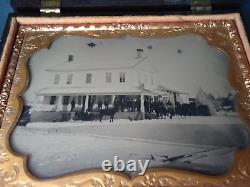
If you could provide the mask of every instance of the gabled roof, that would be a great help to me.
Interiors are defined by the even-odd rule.
[[[147,71],[146,67],[150,67],[153,72],[157,71],[154,66],[150,63],[148,57],[140,57],[142,58],[138,58],[118,59],[112,59],[109,61],[106,59],[99,59],[99,61],[93,60],[86,62],[80,61],[82,62],[77,61],[69,62],[61,62],[50,68],[46,70],[48,71],[53,72],[60,72],[79,71],[102,70],[107,69],[109,70],[114,69],[124,69],[135,68],[140,66],[142,70]],[[141,65],[144,64],[146,65]]]
[[[158,90],[162,92],[166,92],[170,91],[175,92],[181,94],[189,95],[189,93],[183,90],[176,88],[172,87],[174,86],[168,87],[161,85],[159,85],[158,88]]]
[[[157,70],[146,56],[145,59],[143,59],[134,66],[134,68],[138,69],[142,71],[151,73],[155,73],[159,72]]]

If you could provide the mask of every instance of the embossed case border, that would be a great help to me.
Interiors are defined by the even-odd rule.
[[[118,186],[231,186],[247,186],[250,182],[250,146],[245,150],[237,152],[233,169],[225,175],[217,177],[202,175],[197,173],[174,169],[149,169],[145,175],[130,179],[126,176],[121,174],[112,172],[108,173],[98,170],[82,171],[56,178],[43,180],[33,177],[29,172],[26,165],[27,157],[21,156],[13,152],[9,144],[9,136],[16,124],[21,112],[23,104],[20,96],[25,90],[28,84],[29,75],[27,65],[27,61],[32,53],[42,48],[47,48],[54,39],[59,36],[64,34],[81,35],[92,37],[108,38],[128,34],[139,37],[144,35],[157,36],[174,36],[186,33],[194,33],[203,36],[209,44],[218,48],[226,52],[230,58],[229,79],[232,86],[237,90],[239,103],[238,108],[242,117],[248,124],[249,129],[250,109],[250,69],[249,65],[250,57],[250,49],[244,29],[239,14],[229,14],[225,15],[197,16],[148,16],[100,17],[71,17],[51,18],[13,17],[11,20],[10,28],[2,55],[0,67],[1,84],[0,107],[0,118],[1,122],[0,137],[0,186],[69,186],[73,187],[82,186],[101,186],[105,187]]]

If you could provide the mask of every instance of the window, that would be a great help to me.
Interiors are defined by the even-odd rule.
[[[64,96],[63,99],[63,105],[68,105],[69,103],[69,96]]]
[[[73,75],[74,74],[69,74],[67,77],[66,85],[67,84],[71,84],[72,83]]]
[[[44,96],[44,100],[43,103],[45,104],[49,104],[50,102],[50,98],[51,100],[50,96]]]
[[[111,83],[111,72],[107,72],[109,73],[106,73],[106,83]]]
[[[48,104],[53,105],[56,103],[56,96],[51,96],[50,99],[50,103]]]
[[[120,82],[125,82],[125,72],[121,72],[120,75]]]
[[[86,84],[91,84],[92,80],[92,74],[91,73],[87,73],[86,78]]]
[[[82,96],[78,96],[78,105],[81,105],[82,103],[82,99],[83,97]]]
[[[72,62],[74,60],[74,56],[72,55],[68,55],[68,62]]]
[[[60,76],[59,74],[56,74],[54,80],[54,84],[59,84]]]

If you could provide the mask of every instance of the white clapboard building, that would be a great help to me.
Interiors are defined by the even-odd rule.
[[[49,78],[48,85],[35,93],[37,98],[36,105],[34,108],[37,111],[70,111],[73,99],[75,104],[75,109],[82,109],[86,110],[89,106],[89,100],[92,99],[94,109],[96,107],[99,100],[108,101],[109,106],[113,106],[115,98],[122,96],[128,96],[134,98],[140,98],[141,107],[141,111],[144,111],[144,103],[145,95],[152,98],[159,97],[170,100],[174,104],[181,99],[181,93],[177,91],[162,87],[159,87],[159,82],[157,78],[157,70],[153,65],[153,64],[148,57],[143,55],[143,49],[136,49],[137,53],[134,57],[123,59],[113,59],[111,63],[107,58],[94,57],[90,62],[75,60],[75,56],[69,54],[67,58],[64,62],[58,62],[55,66],[51,67],[46,70],[49,74]]]

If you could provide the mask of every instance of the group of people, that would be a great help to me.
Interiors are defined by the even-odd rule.
[[[117,111],[122,112],[140,112],[141,110],[141,100],[140,96],[136,97],[123,96],[119,97],[115,97],[113,105],[110,104],[110,100],[105,98],[104,100],[100,100],[96,101],[92,98],[89,98],[88,105],[88,110],[91,111],[96,108],[99,109],[107,109],[112,107],[116,109]],[[157,107],[158,108],[164,106],[168,107],[172,107],[173,105],[170,101],[166,102],[162,102],[164,101],[158,99],[154,100],[150,97],[145,97],[144,100],[144,107],[145,113],[153,113]],[[71,102],[71,111],[74,111],[75,107],[75,102],[74,98]]]
[[[114,101],[114,106],[118,111],[122,112],[126,111],[127,112],[139,112],[141,109],[141,102],[140,97],[135,98],[125,97],[119,97],[121,98],[116,97]]]
[[[104,100],[97,100],[97,102],[94,101],[94,99],[90,98],[88,104],[88,108],[89,110],[93,110],[94,108],[101,109],[106,109],[111,108],[113,107],[117,109],[117,111],[124,112],[135,112],[140,111],[141,103],[140,98],[134,98],[134,99],[127,97],[115,97],[114,102],[113,104],[109,104],[112,102],[107,98],[104,98]],[[95,106],[96,104],[96,108]]]
[[[154,100],[151,98],[148,99],[147,97],[144,102],[145,113],[152,113],[157,109],[160,107],[173,108],[173,104],[168,100],[167,102],[157,99],[159,100]]]
[[[139,96],[135,98],[129,97],[115,98],[114,103],[114,108],[121,112],[140,112],[141,110],[141,100],[140,96]],[[147,97],[145,98],[144,99],[144,107],[145,113],[153,113],[157,107],[162,106],[167,106],[165,107],[173,106],[171,102],[169,100],[167,103],[160,100],[153,100],[153,98]]]

